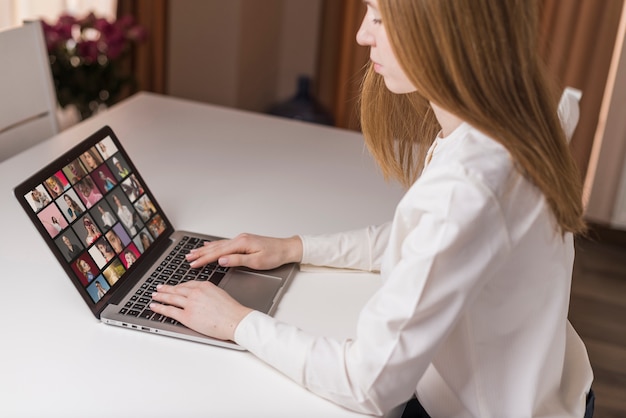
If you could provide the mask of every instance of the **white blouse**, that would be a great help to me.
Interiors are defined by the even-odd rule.
[[[437,139],[432,148],[432,160],[398,205],[392,223],[347,233],[303,237],[303,263],[381,271],[383,283],[360,313],[356,337],[345,341],[313,336],[258,312],[250,313],[236,328],[235,341],[314,393],[355,411],[380,415],[409,399],[414,392],[431,417],[583,417],[585,398],[592,381],[592,372],[584,344],[567,321],[574,251],[572,234],[561,234],[543,195],[516,170],[506,149],[468,124],[463,124],[447,137]]]

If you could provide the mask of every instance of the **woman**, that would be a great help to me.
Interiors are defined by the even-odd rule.
[[[126,266],[127,269],[131,267],[137,260],[137,256],[130,250],[126,250],[124,254],[124,258]]]
[[[95,285],[97,289],[97,294],[98,300],[102,298],[105,295],[106,291],[100,282],[96,282]]]
[[[573,234],[584,232],[579,174],[575,168],[557,112],[558,95],[548,81],[536,52],[536,9],[530,0],[367,0],[367,12],[356,41],[370,48],[371,61],[362,88],[361,119],[366,142],[386,176],[397,179],[409,187],[390,224],[341,234],[277,239],[243,235],[231,240],[210,243],[187,256],[193,268],[217,260],[221,265],[269,268],[291,261],[380,271],[384,283],[363,309],[359,318],[356,339],[343,341],[312,336],[238,304],[221,289],[206,283],[186,283],[177,287],[161,286],[153,297],[152,311],[171,317],[198,331],[221,339],[232,339],[313,392],[356,411],[382,415],[416,394],[420,416],[445,417],[525,417],[540,416],[583,417],[593,376],[584,346],[567,319],[573,257]]]
[[[83,275],[87,283],[91,282],[94,278],[95,277],[91,270],[91,266],[85,260],[81,259],[79,259],[76,263],[76,265],[78,269]]]
[[[65,254],[68,261],[76,257],[80,252],[81,248],[73,243],[69,238],[69,237],[65,235],[62,237],[62,241],[65,245]]]
[[[68,165],[68,171],[69,169],[68,177],[71,184],[74,184],[81,180],[87,173],[85,171],[78,160],[76,160]]]
[[[133,212],[130,211],[127,206],[122,203],[120,199],[117,195],[113,195],[114,202],[117,207],[117,215],[124,225],[129,232],[132,237],[136,234],[136,230]]]
[[[89,210],[95,203],[102,199],[103,196],[89,177],[85,177],[77,186],[79,191],[81,195],[81,199]]]
[[[63,192],[69,188],[69,184],[64,184],[60,179],[59,175],[56,174],[45,180],[45,183],[53,199],[55,199],[60,196]]]
[[[54,229],[56,232],[57,233],[61,232],[63,229],[63,228],[56,217],[52,216],[51,219],[51,224]]]
[[[89,172],[95,170],[102,162],[102,160],[98,154],[93,148],[84,152],[80,157],[80,158]]]
[[[36,213],[37,212],[42,209],[50,203],[50,199],[43,193],[36,189],[33,189],[31,193],[31,198],[34,205],[34,209]]]
[[[116,183],[116,182],[104,173],[103,171],[99,171],[98,173],[99,177],[102,182],[104,188],[107,192],[111,190],[115,187]]]
[[[107,210],[100,205],[98,205],[98,211],[99,211],[101,215],[101,219],[104,225],[108,228],[112,227],[115,223],[116,221],[115,217],[111,214],[111,212]]]
[[[111,230],[106,233],[106,237],[116,254],[120,254],[123,250],[123,244],[120,238],[117,233],[112,230]]]
[[[113,249],[109,244],[104,241],[100,242],[99,241],[96,245],[98,249],[104,258],[107,263],[113,259],[116,255],[116,254]]]
[[[87,217],[83,217],[83,225],[87,233],[86,238],[85,236],[85,241],[87,245],[91,245],[93,243],[102,235],[97,226],[93,223],[91,219]]]
[[[67,211],[69,221],[73,221],[80,215],[84,212],[82,207],[68,194],[65,194],[63,197],[68,207],[66,211]]]

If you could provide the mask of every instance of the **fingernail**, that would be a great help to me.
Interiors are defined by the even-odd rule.
[[[223,257],[218,259],[218,263],[222,266],[228,266],[229,259],[227,257]]]

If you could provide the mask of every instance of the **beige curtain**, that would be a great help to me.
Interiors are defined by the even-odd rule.
[[[134,53],[129,63],[137,85],[126,93],[131,94],[137,91],[147,91],[159,93],[165,93],[166,43],[166,16],[168,0],[118,0],[118,16],[131,15],[147,30],[148,36],[146,42],[135,47]]]
[[[624,0],[541,0],[541,32],[542,40],[541,50],[551,70],[563,86],[572,86],[583,91],[580,122],[571,143],[572,150],[584,177],[586,172],[611,58],[621,10]],[[359,130],[357,106],[358,87],[363,67],[368,59],[368,50],[355,44],[355,36],[364,13],[363,1],[358,0],[324,0],[324,14],[319,59],[320,70],[318,76],[319,84],[317,93],[320,99],[332,112],[338,127]]]

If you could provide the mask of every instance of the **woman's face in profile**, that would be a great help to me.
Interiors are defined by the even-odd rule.
[[[390,43],[385,29],[385,25],[394,24],[391,22],[382,22],[377,0],[366,0],[367,11],[360,27],[357,33],[356,40],[359,45],[370,47],[370,57],[375,71],[383,77],[386,86],[392,93],[403,94],[416,91],[416,89],[406,75],[395,56]]]

